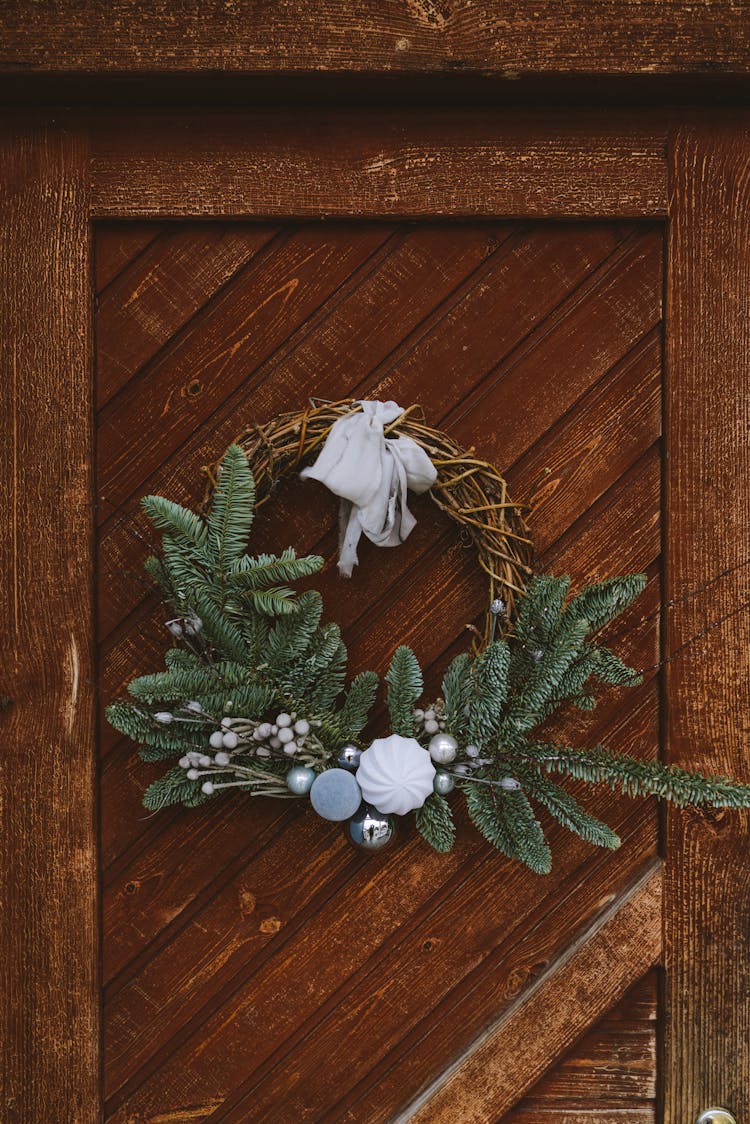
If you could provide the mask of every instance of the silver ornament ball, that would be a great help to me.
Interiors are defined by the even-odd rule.
[[[441,796],[446,796],[455,789],[455,781],[452,775],[447,771],[443,769],[437,769],[433,784],[433,788],[435,793]]]
[[[339,767],[355,773],[358,768],[362,754],[362,750],[354,743],[348,742],[341,746],[337,759],[337,763]]]
[[[346,837],[354,846],[363,851],[370,853],[378,852],[388,846],[393,840],[396,834],[395,821],[393,816],[381,813],[370,805],[364,803],[345,826]]]
[[[493,616],[499,616],[504,614],[506,606],[502,598],[494,598],[490,605],[490,611]]]
[[[308,794],[316,777],[315,771],[311,768],[299,765],[293,767],[286,773],[286,781],[287,787],[293,794],[301,796]]]
[[[458,744],[456,740],[452,735],[444,733],[438,733],[430,739],[429,750],[430,756],[436,764],[444,765],[452,763],[455,759],[457,754]]]

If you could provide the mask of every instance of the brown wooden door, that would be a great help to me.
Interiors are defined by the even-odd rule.
[[[747,139],[737,128],[650,115],[570,114],[436,113],[182,118],[86,117],[61,129],[45,122],[13,137],[6,245],[12,256],[10,321],[17,342],[8,352],[8,542],[16,557],[7,600],[13,635],[29,639],[11,667],[7,735],[23,741],[23,719],[35,705],[54,756],[49,780],[25,778],[45,813],[40,830],[13,810],[9,826],[33,849],[13,857],[13,909],[5,922],[25,1000],[37,993],[12,934],[25,925],[55,953],[40,969],[59,984],[23,1023],[27,1050],[39,1025],[58,1027],[57,1080],[41,1091],[13,1053],[8,1118],[97,1119],[96,1032],[100,993],[103,1049],[102,1118],[124,1124],[188,1121],[496,1121],[508,1124],[688,1122],[712,1102],[748,1112],[745,900],[736,816],[658,815],[656,807],[597,792],[586,799],[624,838],[619,852],[599,854],[553,828],[554,874],[541,880],[495,853],[461,820],[456,851],[439,857],[407,828],[397,848],[375,860],[350,852],[339,832],[299,807],[239,798],[148,817],[139,802],[150,771],[103,721],[103,707],[133,675],[157,668],[164,648],[163,619],[139,576],[145,547],[133,526],[144,491],[194,501],[202,491],[201,472],[241,430],[314,397],[381,397],[423,404],[426,418],[506,471],[514,494],[525,498],[548,468],[532,522],[540,567],[573,574],[576,583],[637,569],[650,576],[644,599],[611,631],[625,657],[647,670],[642,688],[609,696],[593,719],[570,721],[575,737],[742,773],[741,706],[742,579],[724,579],[682,613],[659,613],[660,604],[712,580],[747,550],[735,504],[747,456],[742,418],[746,342],[738,323],[746,248],[736,226],[746,209]],[[397,641],[413,645],[434,688],[483,599],[482,579],[465,547],[423,499],[416,532],[400,551],[365,550],[353,581],[342,585],[330,565],[318,584],[349,645],[351,670],[383,669]],[[335,559],[335,501],[290,485],[259,520],[257,548],[294,544]],[[699,993],[733,997],[727,1023],[707,1028],[699,1013]],[[36,932],[33,907],[44,889],[58,928]],[[99,685],[98,781],[91,766],[93,683]],[[729,276],[735,306],[720,300],[719,280]],[[47,503],[52,533],[39,539],[38,520]],[[726,616],[684,654],[682,642]],[[732,670],[718,687],[709,660]]]

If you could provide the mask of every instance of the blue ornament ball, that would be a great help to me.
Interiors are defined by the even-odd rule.
[[[302,765],[298,765],[293,767],[286,773],[286,783],[288,788],[293,794],[301,796],[309,793],[317,775],[313,769]]]
[[[314,781],[310,790],[310,797],[314,810],[324,819],[335,822],[343,821],[354,815],[361,803],[361,791],[354,775],[345,769],[335,768],[319,774]]]

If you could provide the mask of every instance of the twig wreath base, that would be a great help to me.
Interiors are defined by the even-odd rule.
[[[530,533],[521,508],[510,499],[505,479],[495,466],[476,456],[473,449],[463,449],[447,434],[425,424],[420,406],[410,406],[386,430],[386,436],[407,436],[425,450],[437,471],[437,479],[429,493],[432,500],[461,530],[473,547],[477,563],[488,577],[488,604],[502,599],[509,621],[515,617],[517,603],[530,577],[533,552]],[[282,414],[263,424],[256,424],[241,434],[236,442],[246,454],[255,481],[256,509],[270,502],[276,481],[295,475],[318,453],[337,420],[361,409],[357,401],[343,400],[337,402],[313,404],[301,411]],[[209,481],[208,500],[216,479],[218,464],[207,470]],[[492,625],[488,620],[483,640],[488,642]]]
[[[172,638],[165,670],[131,681],[128,699],[108,707],[109,722],[136,742],[145,761],[175,760],[174,766],[145,792],[144,804],[153,810],[178,802],[193,807],[231,790],[253,796],[306,799],[323,819],[344,823],[348,840],[366,851],[379,851],[393,840],[398,817],[415,812],[417,828],[436,851],[450,851],[455,837],[450,794],[461,791],[474,825],[499,850],[541,874],[551,870],[551,852],[535,810],[540,807],[591,844],[612,848],[620,845],[616,833],[581,806],[555,775],[578,778],[637,796],[656,795],[684,804],[750,808],[750,786],[620,754],[600,746],[582,749],[551,741],[550,720],[568,705],[592,711],[598,687],[630,687],[642,677],[595,637],[637,597],[646,582],[642,574],[613,579],[587,587],[571,598],[569,578],[540,574],[523,583],[530,549],[522,517],[510,506],[501,474],[406,414],[403,424],[439,462],[434,500],[473,534],[491,583],[484,642],[476,650],[460,654],[449,664],[438,700],[424,702],[420,661],[407,646],[397,646],[385,679],[392,733],[375,739],[364,736],[379,687],[378,676],[365,670],[346,685],[346,650],[337,624],[322,622],[322,598],[314,589],[296,595],[290,583],[319,571],[324,561],[315,556],[299,558],[290,546],[277,555],[246,553],[256,507],[269,499],[273,481],[291,472],[319,448],[334,421],[352,406],[340,403],[278,418],[229,447],[215,475],[209,500],[199,515],[160,496],[146,497],[142,504],[162,538],[162,552],[145,566],[174,612],[166,624]],[[501,544],[508,527],[513,533],[511,551]],[[492,628],[502,612],[503,628]]]

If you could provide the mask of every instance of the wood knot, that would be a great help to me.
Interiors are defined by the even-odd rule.
[[[277,932],[281,929],[283,922],[278,917],[269,917],[261,920],[259,927],[260,932],[267,934],[273,934]]]

